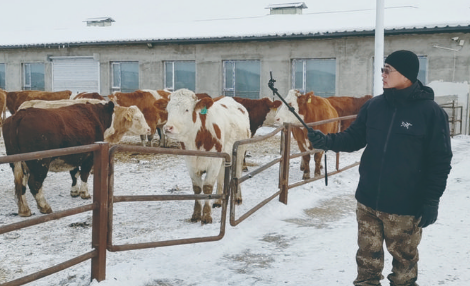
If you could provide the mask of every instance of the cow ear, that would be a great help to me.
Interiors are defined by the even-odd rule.
[[[212,98],[204,98],[200,100],[199,100],[196,105],[194,109],[198,113],[200,109],[201,114],[206,114],[208,109],[212,106],[214,102]]]
[[[272,104],[271,108],[275,109],[279,108],[282,104],[283,103],[279,100],[276,100],[272,102]]]
[[[124,120],[131,121],[132,121],[133,115],[132,109],[128,108],[124,117],[126,119]]]

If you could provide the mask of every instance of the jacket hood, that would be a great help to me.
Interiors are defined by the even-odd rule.
[[[404,89],[398,90],[394,88],[384,89],[384,96],[387,101],[394,106],[399,105],[403,105],[410,101],[427,100],[434,100],[434,91],[429,87],[424,85],[418,80],[410,86]]]

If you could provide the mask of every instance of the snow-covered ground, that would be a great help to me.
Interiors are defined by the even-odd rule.
[[[158,286],[231,285],[352,285],[355,275],[356,230],[354,193],[358,179],[357,166],[329,178],[328,187],[320,180],[289,190],[288,205],[281,204],[277,198],[234,228],[227,223],[225,237],[219,241],[112,253],[108,251],[106,281],[90,281],[90,262],[84,262],[66,270],[41,279],[27,285]],[[452,139],[454,156],[447,189],[442,198],[438,222],[425,229],[420,249],[419,284],[427,286],[439,285],[470,286],[470,228],[468,210],[469,203],[470,136],[458,136]],[[0,235],[0,284],[27,275],[89,251],[91,239],[91,212]],[[193,206],[193,201],[171,202],[139,202],[115,204],[113,242],[117,244],[134,243],[217,235],[220,227],[220,209],[213,209],[214,223],[209,225],[189,222]],[[134,154],[122,154],[115,170],[115,195],[178,194],[191,194],[191,184],[182,158],[169,155],[142,155]],[[236,209],[237,217],[277,191],[278,167],[274,166],[242,184],[243,204]],[[49,173],[44,185],[46,198],[54,211],[86,204],[90,202],[69,196],[70,182],[69,173]],[[17,209],[13,194],[13,176],[9,166],[0,164],[0,226],[23,220],[16,215]],[[250,170],[279,156],[278,136],[268,142],[253,147],[248,161]],[[299,160],[295,158],[290,165],[290,183],[300,181]],[[358,161],[362,152],[341,153],[341,166]],[[28,200],[34,216],[40,216],[32,196],[28,193]],[[329,171],[333,170],[335,155],[328,151]],[[391,270],[391,258],[387,255],[384,276]],[[5,154],[3,140],[0,140],[0,156]],[[127,142],[138,144],[138,138],[126,138]]]

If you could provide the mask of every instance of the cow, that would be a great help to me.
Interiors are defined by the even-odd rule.
[[[326,98],[315,96],[313,92],[309,92],[305,94],[301,94],[298,90],[290,90],[285,99],[289,106],[283,105],[279,109],[275,118],[275,123],[280,125],[285,122],[290,123],[301,124],[295,116],[289,109],[289,107],[293,108],[304,122],[309,123],[330,119],[338,117],[338,113]],[[300,151],[304,153],[308,149],[312,150],[313,148],[307,136],[307,129],[300,127],[294,127],[292,130],[293,137],[297,141]],[[338,132],[338,121],[329,123],[312,127],[326,134]],[[310,159],[310,155],[304,155],[301,160],[301,164],[300,168],[303,172],[303,179],[310,179],[310,168],[309,163]],[[322,152],[318,152],[314,154],[315,164],[315,176],[320,175]]]
[[[83,92],[78,94],[72,99],[87,99],[85,98],[92,99],[105,100],[105,98],[98,93],[96,92]]]
[[[157,99],[156,97],[158,93],[157,91],[154,92],[146,90],[138,90],[129,93],[115,92],[109,96],[110,100],[116,104],[120,106],[130,106],[135,105],[141,110],[144,115],[147,122],[151,129],[151,133],[147,137],[150,142],[150,145],[153,146],[152,140],[157,128],[163,126],[166,120],[166,113],[165,108],[161,109],[168,101],[168,98],[162,96]],[[142,145],[145,146],[145,135],[141,135]]]
[[[11,114],[15,114],[21,104],[26,101],[33,100],[49,100],[70,99],[72,92],[68,90],[53,92],[41,91],[33,90],[27,90],[23,91],[15,91],[7,92],[7,100],[6,105]]]
[[[328,97],[327,99],[336,110],[339,117],[342,117],[352,115],[357,115],[360,109],[365,102],[373,97],[372,95],[366,95],[362,97],[351,97],[347,96],[335,97],[337,96]],[[346,130],[352,123],[356,119],[350,119],[346,120],[341,120],[341,131]]]
[[[145,134],[150,134],[150,128],[146,122],[145,118],[141,111],[135,106],[126,107],[116,106],[114,108],[113,121],[113,125],[106,130],[104,137],[106,142],[115,143],[120,141],[125,134],[130,135],[140,135],[142,131]],[[107,100],[103,100],[88,98],[83,98],[79,99],[67,100],[68,99],[50,101],[40,100],[32,100],[24,102],[19,108],[18,110],[34,107],[35,108],[44,108],[42,109],[58,108],[75,104],[84,104],[88,103],[93,104],[106,104]]]
[[[33,107],[36,108],[46,108],[44,109],[53,108],[57,108],[71,105],[76,104],[84,103],[97,104],[99,103],[104,104],[108,101],[104,100],[84,98],[81,98],[83,99],[69,99],[53,100],[49,101],[47,100],[31,100],[23,102],[18,109],[19,110]]]
[[[0,89],[0,125],[1,127],[3,122],[6,118],[6,98],[7,94],[4,90]]]
[[[199,99],[194,92],[186,89],[181,89],[173,92],[167,107],[168,119],[163,129],[167,136],[181,142],[181,149],[218,152],[227,152],[231,157],[233,145],[236,141],[250,138],[251,133],[248,113],[245,107],[229,97],[222,98],[217,101],[209,97]],[[224,166],[223,159],[197,156],[187,156],[186,161],[193,188],[194,194],[212,194],[215,182],[217,181],[217,194],[223,194]],[[210,200],[205,200],[203,208],[200,201],[196,199],[191,222],[199,221],[203,224],[212,223]],[[240,176],[242,167],[243,155],[231,159],[237,161],[236,175]],[[237,204],[242,204],[241,190],[237,189],[235,200]],[[221,206],[221,200],[217,200],[212,207]],[[240,146],[239,154],[244,154],[244,147]]]
[[[252,99],[237,97],[233,97],[233,99],[244,106],[247,110],[249,114],[250,123],[251,137],[254,136],[259,127],[264,126],[272,126],[274,123],[274,118],[276,114],[277,110],[283,103],[279,100],[273,101],[266,97],[259,99]],[[243,171],[248,171],[248,167],[246,163],[246,159],[244,157],[243,166]]]
[[[119,128],[131,128],[140,133],[150,130],[137,107],[126,108],[122,107],[115,107],[111,101],[105,104],[75,104],[63,107],[50,109],[34,108],[22,109],[6,119],[3,126],[5,147],[7,155],[11,155],[39,151],[91,144],[97,141],[109,140],[112,144],[121,139],[116,135],[125,133]],[[63,156],[20,162],[10,164],[14,174],[15,192],[18,202],[18,216],[26,217],[31,215],[31,211],[27,203],[25,194],[27,182],[31,192],[36,200],[38,208],[41,213],[51,213],[52,209],[44,198],[43,183],[49,171],[59,172],[69,170],[72,177],[72,184],[71,195],[87,199],[91,197],[88,191],[87,180],[93,164],[93,153],[88,153]],[[79,189],[77,185],[78,176],[82,179]],[[141,118],[139,122],[132,121],[136,116]]]
[[[259,127],[264,126],[270,126],[274,124],[274,118],[276,114],[277,110],[283,103],[279,100],[272,101],[272,100],[266,97],[259,99],[250,99],[238,97],[233,97],[233,99],[244,106],[247,110],[249,114],[250,123],[251,137],[253,137]]]

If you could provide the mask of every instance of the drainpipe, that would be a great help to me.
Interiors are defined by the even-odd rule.
[[[381,68],[383,67],[384,51],[384,0],[376,0],[376,17],[375,40],[375,45],[374,68],[374,88],[373,95],[375,96],[379,95],[383,93],[383,88]]]

